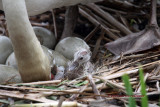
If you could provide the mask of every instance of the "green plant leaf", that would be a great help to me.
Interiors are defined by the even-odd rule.
[[[141,106],[144,107],[148,107],[148,99],[146,93],[146,86],[144,80],[144,76],[143,71],[141,67],[139,67],[139,72],[140,82],[141,86],[140,84],[141,88],[141,95],[143,95],[143,97],[141,99]]]
[[[8,101],[4,99],[0,99],[0,103],[10,104],[9,103]]]
[[[61,90],[65,90],[62,88],[60,88],[56,86],[51,86],[39,85],[35,85],[35,87],[39,88],[52,89]]]
[[[130,25],[134,25],[132,24],[137,23],[135,19],[131,19],[130,21]]]
[[[88,83],[88,81],[84,81],[82,82],[81,82],[75,85],[77,87],[82,86],[80,85],[84,85]]]
[[[133,96],[133,92],[132,87],[129,81],[129,76],[126,74],[125,73],[122,77],[126,90],[127,95],[131,96],[129,98],[129,107],[136,107],[135,97],[134,99]]]
[[[69,82],[69,80],[65,80],[63,81],[57,85],[55,86],[60,86],[65,83]]]

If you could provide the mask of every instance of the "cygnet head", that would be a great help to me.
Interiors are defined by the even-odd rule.
[[[76,61],[80,64],[82,64],[90,60],[91,56],[91,51],[83,48],[80,48],[79,51],[75,52],[74,57],[74,61],[73,59],[74,63]]]

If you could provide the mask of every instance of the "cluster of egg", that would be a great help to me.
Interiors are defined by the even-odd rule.
[[[62,68],[67,66],[68,62],[69,61],[74,59],[74,55],[80,48],[80,47],[84,48],[89,49],[89,47],[82,39],[75,37],[68,37],[60,41],[55,47],[56,41],[56,38],[52,32],[45,28],[39,27],[33,27],[34,30],[36,35],[42,46],[42,48],[45,54],[48,58],[50,62],[50,65],[51,67],[55,65],[58,67]],[[22,82],[21,77],[18,71],[18,66],[16,62],[16,60],[13,49],[12,44],[9,38],[5,36],[0,36],[0,74],[0,84],[7,83],[17,83]],[[56,50],[52,50],[54,47],[56,48],[54,49]]]

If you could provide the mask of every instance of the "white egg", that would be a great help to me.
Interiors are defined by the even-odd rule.
[[[5,65],[0,65],[0,84],[9,83],[22,83],[21,77],[17,69],[15,69],[12,67]]]
[[[54,34],[49,30],[45,28],[41,27],[34,26],[33,28],[35,33],[41,44],[41,45],[45,46],[50,49],[54,49],[52,48],[54,47],[56,42],[56,38]]]
[[[13,51],[13,49],[11,41],[8,37],[4,36],[0,36],[0,64],[5,64],[6,60],[8,57]]]
[[[68,37],[63,39],[56,45],[55,50],[56,51],[60,53],[65,57],[70,60],[73,60],[74,58],[75,53],[79,51],[80,50],[85,50],[83,49],[88,50],[90,50],[90,48],[86,43],[85,41],[77,37]]]

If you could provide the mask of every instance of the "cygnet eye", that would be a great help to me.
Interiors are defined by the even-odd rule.
[[[83,60],[83,57],[80,57],[79,60]]]

